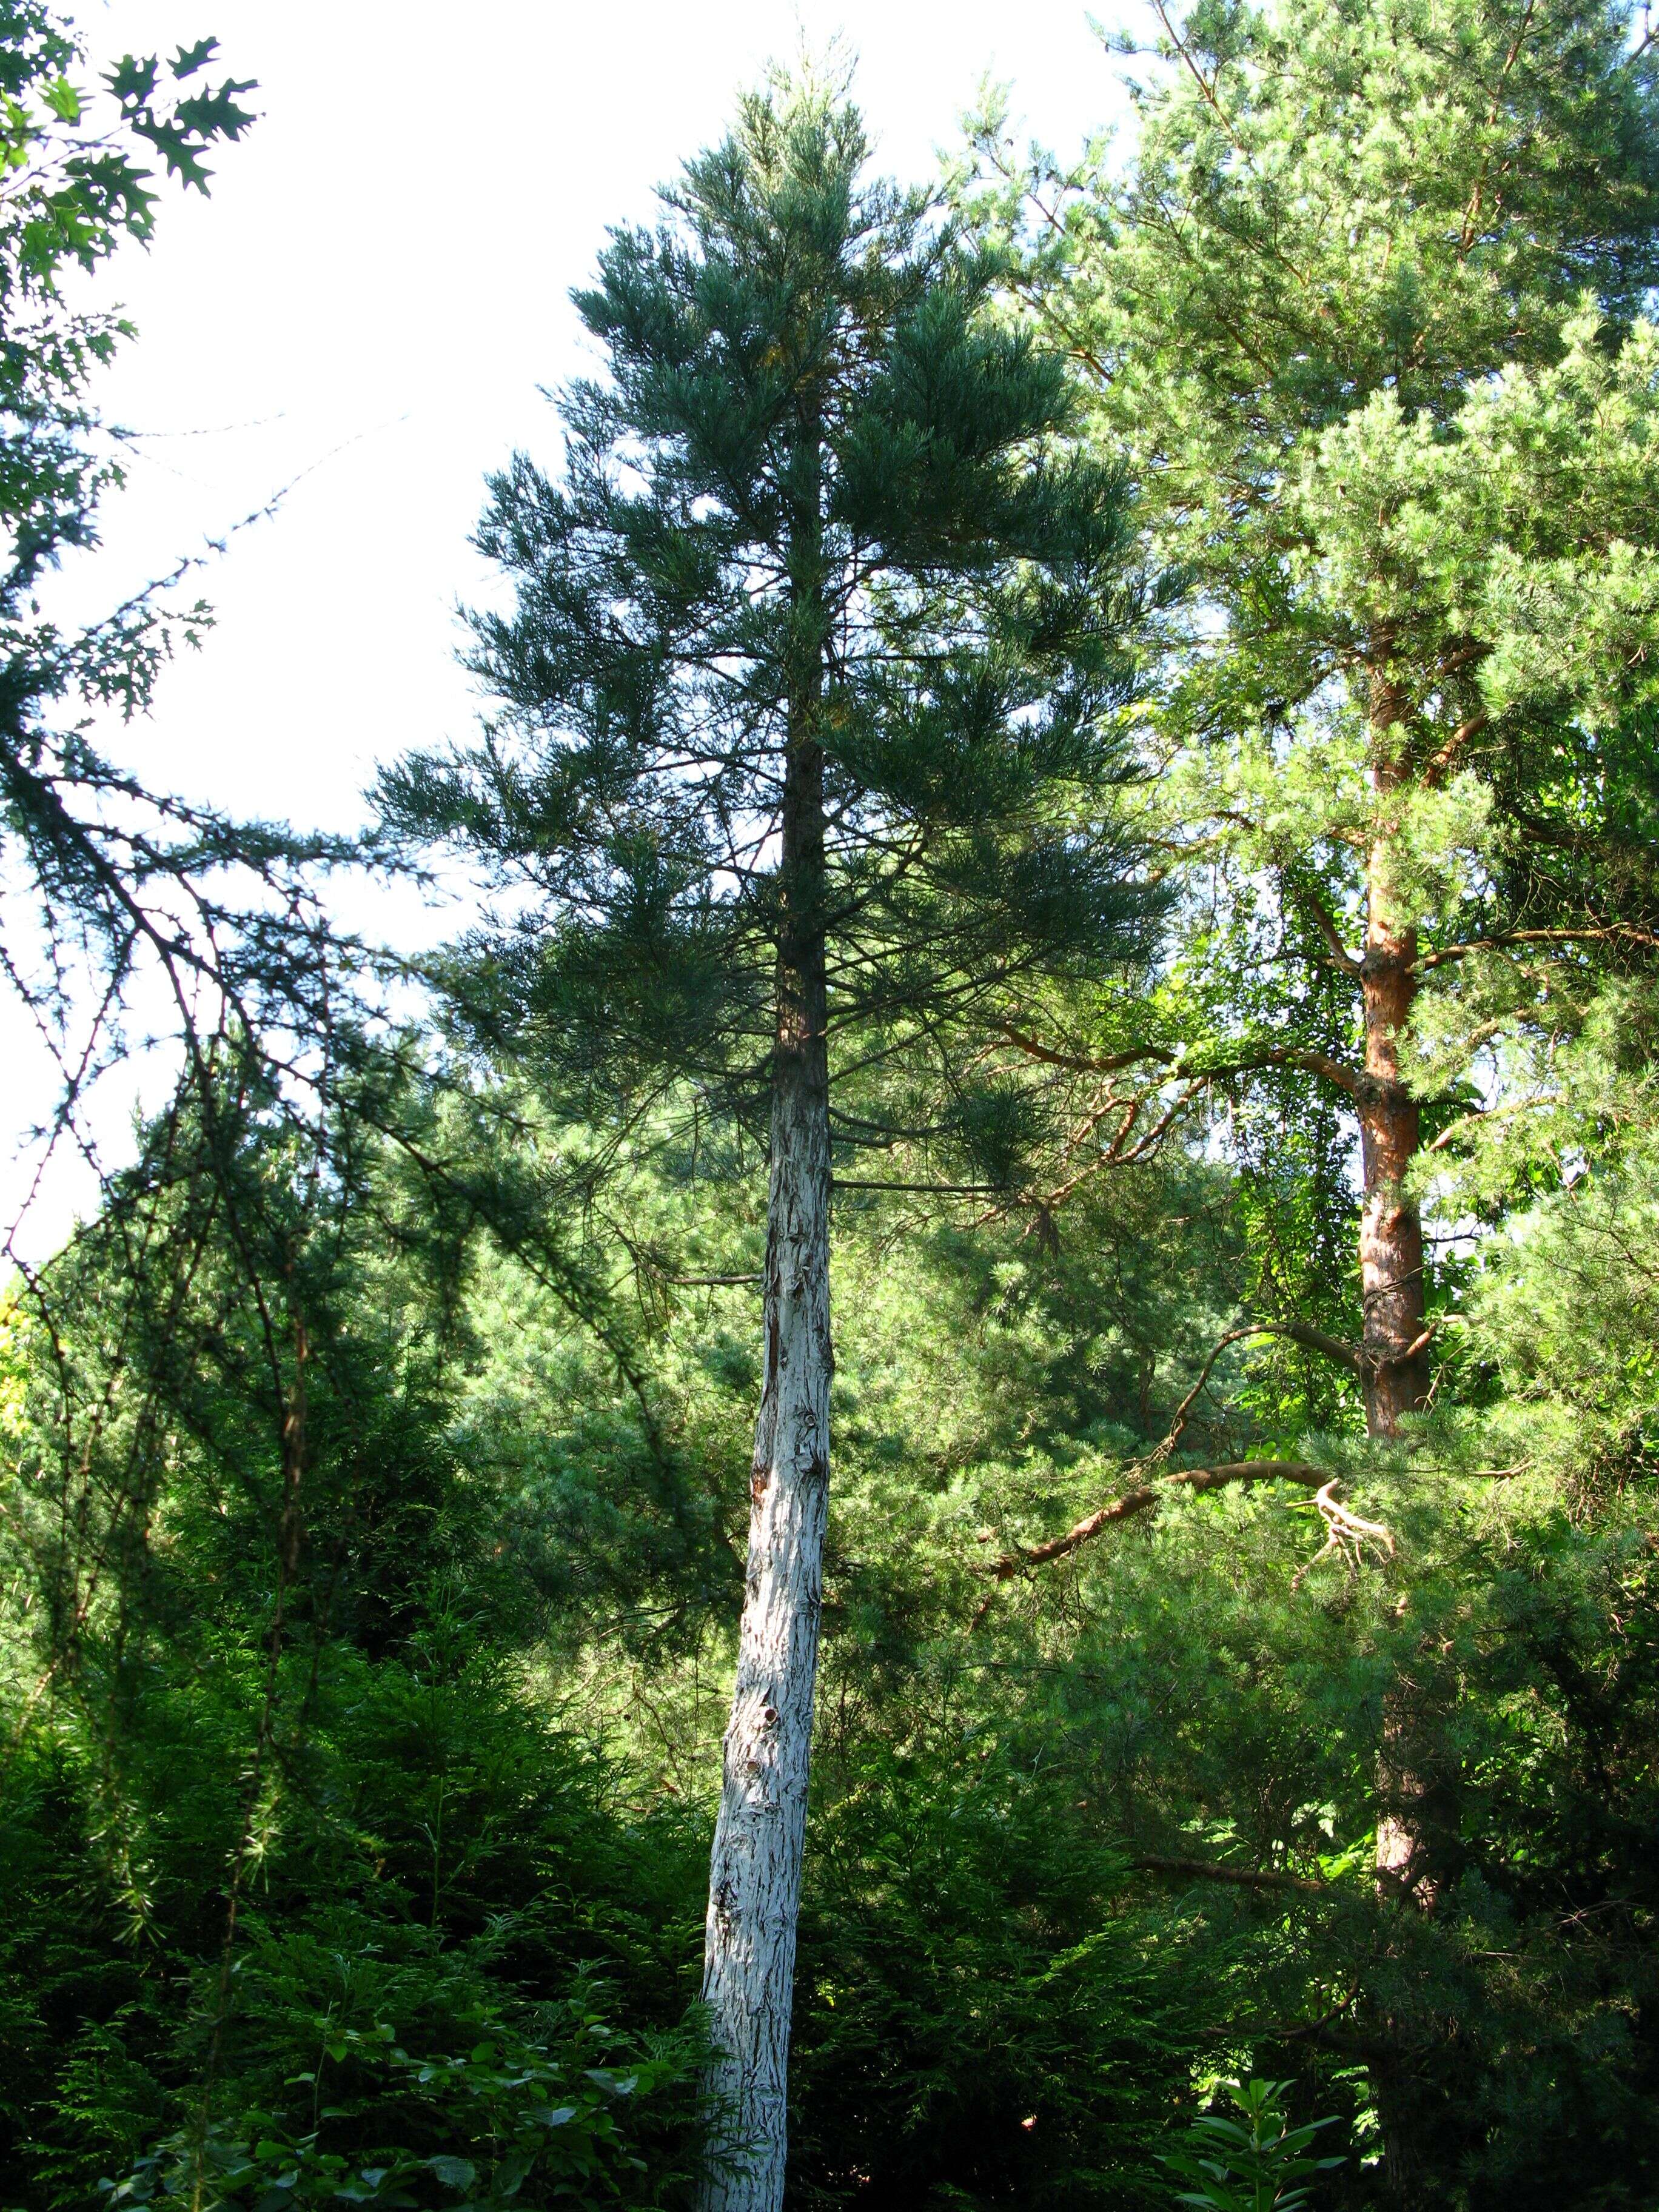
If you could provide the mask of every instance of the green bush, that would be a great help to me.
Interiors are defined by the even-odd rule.
[[[327,2014],[311,2018],[319,2045],[314,2068],[289,2076],[284,2088],[302,2093],[282,2111],[248,2110],[173,2134],[137,2160],[129,2177],[106,2188],[111,2209],[187,2199],[195,2212],[269,2212],[345,2204],[495,2212],[495,2207],[657,2205],[687,2180],[687,2099],[702,2054],[691,2034],[657,2039],[645,2055],[612,2063],[617,2038],[586,1989],[561,2005],[540,2008],[532,2036],[485,2005],[465,2024],[480,2039],[464,2053],[412,2056],[387,2021],[367,2030],[337,2027]]]
[[[1200,2002],[1176,1955],[1159,1955],[1143,1923],[1124,1909],[1125,1871],[1050,1784],[960,1749],[908,1753],[868,1741],[842,1752],[817,1801],[802,1926],[794,2036],[792,2203],[807,2209],[853,2203],[882,2212],[966,2205],[1081,2208],[1143,2199],[1154,2172],[1146,2149],[1188,2090]]]

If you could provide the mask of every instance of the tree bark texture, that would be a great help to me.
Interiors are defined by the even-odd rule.
[[[1419,1109],[1401,1073],[1401,1048],[1417,990],[1417,933],[1401,895],[1389,801],[1403,795],[1409,777],[1396,732],[1407,709],[1403,696],[1386,673],[1386,640],[1371,672],[1369,707],[1373,788],[1382,805],[1367,860],[1367,920],[1361,967],[1365,1058],[1358,1095],[1364,1187],[1359,1242],[1362,1278],[1362,1364],[1369,1436],[1387,1439],[1397,1434],[1401,1417],[1425,1406],[1430,1388],[1423,1231],[1419,1210],[1406,1182],[1421,1143]],[[1382,1808],[1375,1843],[1378,1896],[1398,1906],[1432,1911],[1437,1887],[1425,1858],[1424,1814],[1429,1793],[1413,1756],[1413,1715],[1410,1684],[1397,1679],[1384,1692],[1376,1780]],[[1386,2201],[1404,2211],[1422,2212],[1428,2175],[1420,2112],[1422,2090],[1402,2050],[1379,2057],[1370,2069],[1383,2146],[1382,2181]],[[1384,2047],[1402,2041],[1403,2023],[1387,2017],[1381,2022]]]
[[[1371,2057],[1367,2066],[1382,2145],[1382,2177],[1385,2203],[1402,2212],[1426,2212],[1444,2200],[1438,2192],[1427,2194],[1433,2184],[1428,2149],[1417,2118],[1425,2088],[1408,2065],[1381,2051]]]
[[[1359,1238],[1362,1280],[1362,1360],[1369,1434],[1383,1437],[1395,1434],[1401,1417],[1424,1406],[1429,1389],[1424,1246],[1420,1214],[1406,1188],[1407,1173],[1420,1146],[1419,1109],[1401,1073],[1401,1045],[1417,990],[1417,933],[1402,908],[1395,861],[1395,830],[1387,818],[1388,801],[1402,793],[1407,779],[1392,740],[1403,706],[1396,688],[1379,676],[1371,687],[1372,781],[1385,812],[1368,855],[1366,930],[1361,970],[1366,1061],[1358,1097],[1361,1127],[1364,1196]]]
[[[1383,1937],[1399,1980],[1408,1990],[1420,1977],[1408,1931],[1413,1917],[1436,1913],[1457,1836],[1456,1776],[1444,1763],[1443,1738],[1450,1702],[1433,1674],[1430,1653],[1419,1644],[1416,1659],[1384,1689],[1376,1778],[1382,1813],[1376,1829],[1376,1885],[1380,1903],[1394,1911],[1393,1929]],[[1384,2202],[1401,2212],[1429,2212],[1448,2201],[1447,2182],[1455,2163],[1455,2130],[1449,2147],[1444,2138],[1449,2105],[1448,2046],[1443,2025],[1420,2015],[1410,1996],[1401,2011],[1381,2006],[1374,2017],[1377,2045],[1368,2063],[1382,2146],[1380,2177]]]
[[[831,1350],[828,1270],[830,1187],[824,896],[823,764],[814,728],[819,684],[816,640],[809,667],[792,687],[781,830],[781,900],[764,1303],[764,1378],[754,1454],[745,1597],[710,1878],[702,1990],[716,2052],[709,2080],[723,2116],[713,2129],[698,2200],[699,2212],[780,2212],[786,2170],[787,2059],[806,1813],[829,1474]]]
[[[1403,707],[1398,690],[1379,673],[1373,677],[1370,703],[1373,783],[1385,810],[1368,857],[1366,934],[1361,968],[1366,1065],[1359,1093],[1364,1185],[1360,1237],[1362,1279],[1362,1366],[1369,1435],[1384,1439],[1396,1434],[1401,1416],[1423,1407],[1429,1389],[1423,1235],[1419,1209],[1406,1190],[1406,1178],[1420,1145],[1419,1110],[1400,1073],[1401,1044],[1416,993],[1417,932],[1401,910],[1393,850],[1396,827],[1387,819],[1387,801],[1402,790],[1405,778],[1393,741]],[[1421,1787],[1400,1754],[1406,1733],[1397,1689],[1386,1697],[1378,1781],[1385,1808],[1377,1830],[1376,1862],[1380,1888],[1398,1899],[1412,1895],[1421,1875],[1421,1842],[1407,1810],[1421,1795]]]

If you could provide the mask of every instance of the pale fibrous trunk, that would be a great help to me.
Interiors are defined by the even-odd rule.
[[[746,1589],[735,1689],[724,1744],[722,1794],[712,1856],[702,1992],[716,2052],[710,2083],[723,2105],[700,2197],[701,2212],[775,2212],[781,2203],[787,2143],[787,2066],[805,1820],[829,1474],[829,1389],[831,1370],[828,1287],[829,1144],[823,1083],[807,1066],[775,1086],[765,1303],[766,1374],[753,1466]],[[799,1056],[823,1067],[822,1033]]]
[[[777,973],[764,1302],[764,1376],[753,1460],[745,1595],[710,1876],[702,1989],[714,2052],[708,2081],[717,2105],[698,2196],[698,2212],[780,2212],[786,2172],[787,2059],[806,1816],[830,1466],[830,1334],[828,1255],[831,1179],[823,903],[824,873],[823,755],[813,728],[820,681],[816,658],[793,685],[781,824],[780,951]]]

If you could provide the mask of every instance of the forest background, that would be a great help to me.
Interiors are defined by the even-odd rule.
[[[1651,2207],[1654,2112],[1653,647],[1659,131],[1645,29],[1596,6],[1298,1],[1164,22],[1137,79],[1127,142],[1028,158],[994,102],[905,218],[949,307],[871,341],[829,520],[896,578],[842,651],[830,787],[865,933],[832,972],[831,1510],[794,2014],[788,2202],[1133,2206],[1168,2200],[1167,2154],[1230,2077],[1273,2077],[1341,2162],[1314,2202]],[[560,483],[610,400],[493,482],[476,653],[494,707],[483,750],[393,770],[364,839],[252,823],[172,797],[100,750],[88,706],[142,716],[169,654],[199,640],[194,569],[173,587],[96,590],[124,446],[88,412],[99,365],[125,335],[101,264],[248,131],[250,90],[203,48],[120,66],[106,94],[47,13],[4,11],[8,167],[1,232],[9,978],[64,1079],[50,1127],[100,1200],[61,1248],[15,1242],[8,1314],[1,2196],[33,2206],[679,2202],[697,2186],[703,2027],[692,2001],[764,1359],[767,959],[730,872],[651,878],[604,749],[641,641],[683,657],[709,591],[708,507],[648,542],[625,510],[583,509],[609,529],[605,607],[650,608],[649,632],[582,619]],[[731,463],[693,403],[775,380],[783,338],[673,356],[647,251],[617,243],[584,312],[623,398],[629,469]],[[856,130],[832,76],[740,108],[729,169],[769,241]],[[495,921],[413,963],[342,930],[330,884],[366,868],[495,876]],[[144,1047],[179,1073],[108,1167],[97,1103]],[[889,329],[873,259],[830,258],[862,332]],[[696,254],[737,252],[711,212],[727,170],[689,172]]]

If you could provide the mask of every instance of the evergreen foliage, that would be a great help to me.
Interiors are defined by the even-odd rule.
[[[522,454],[493,483],[478,542],[514,587],[514,611],[476,615],[473,668],[497,704],[483,746],[449,761],[411,760],[382,780],[389,818],[408,834],[448,840],[517,895],[514,921],[450,974],[462,1012],[488,1047],[638,1109],[669,1085],[692,1085],[709,1112],[754,1121],[771,1078],[775,976],[792,899],[826,950],[833,1084],[890,1062],[936,1069],[939,1027],[958,1028],[1009,975],[1079,971],[1141,952],[1147,908],[1113,828],[1112,789],[1128,762],[1116,714],[1131,696],[1126,639],[1139,604],[1121,476],[1064,446],[1076,401],[1061,363],[993,313],[1001,265],[933,218],[924,199],[863,179],[866,148],[856,111],[811,85],[750,99],[732,139],[689,165],[657,231],[617,232],[577,308],[605,352],[608,375],[563,395],[564,473],[555,481]],[[823,811],[823,854],[781,873],[779,842],[788,762],[809,723]],[[846,1103],[835,1116],[841,1143],[878,1143],[891,1133]],[[971,1108],[957,1103],[958,1144],[973,1152]]]
[[[1386,1426],[1427,1390],[1426,1347],[1457,1286],[1424,1260],[1415,1218],[1424,1145],[1449,1141],[1487,1085],[1493,1038],[1528,1025],[1540,997],[1601,958],[1639,958],[1651,938],[1642,856],[1650,845],[1654,543],[1644,495],[1653,433],[1653,335],[1640,316],[1656,272],[1659,172],[1653,52],[1617,8],[1562,0],[1516,11],[1481,0],[1444,8],[1320,3],[1262,11],[1205,5],[1164,22],[1158,72],[1138,93],[1140,134],[1129,168],[1019,169],[989,118],[973,203],[988,236],[1028,240],[1021,294],[1091,372],[1100,449],[1127,461],[1160,553],[1191,575],[1193,619],[1169,662],[1158,717],[1166,761],[1150,806],[1190,902],[1179,957],[1151,1005],[1034,1007],[1027,1021],[1090,1095],[1098,1063],[1139,1065],[1152,1085],[1201,1111],[1210,1074],[1270,1101],[1287,1066],[1315,1079],[1364,1137],[1367,1281],[1338,1328],[1291,1284],[1264,1280],[1254,1320],[1321,1328]]]
[[[95,503],[114,473],[87,395],[120,325],[69,307],[67,281],[153,222],[152,160],[198,186],[247,88],[200,91],[210,50],[120,66],[97,140],[70,34],[22,0],[0,10],[0,404],[8,835],[59,938],[8,929],[5,957],[76,1073],[119,1053],[123,997],[172,974],[185,1078],[62,1251],[19,1278],[0,1321],[0,2203],[9,2209],[690,2206],[730,2120],[705,2094],[713,2020],[694,2000],[746,1553],[756,1399],[775,1406],[781,1248],[833,1281],[835,1467],[793,2015],[787,2210],[1139,2212],[1176,2200],[1353,2212],[1649,2212],[1659,2193],[1659,1557],[1653,736],[1656,47],[1593,0],[1295,0],[1167,15],[1128,162],[1019,166],[991,130],[943,207],[865,179],[860,125],[837,88],[771,86],[667,195],[659,228],[616,233],[580,306],[606,368],[562,398],[562,461],[496,477],[481,534],[513,596],[473,624],[492,719],[472,749],[386,771],[393,826],[462,851],[499,895],[493,921],[443,963],[437,1040],[377,1036],[307,871],[331,848],[180,806],[111,776],[69,721],[99,690],[140,705],[168,633],[149,599],[64,640],[30,604],[58,552],[95,556]],[[1407,1390],[1369,1315],[1412,1273],[1354,1219],[1426,1224],[1432,1388]],[[779,1158],[824,1231],[780,1245]]]

